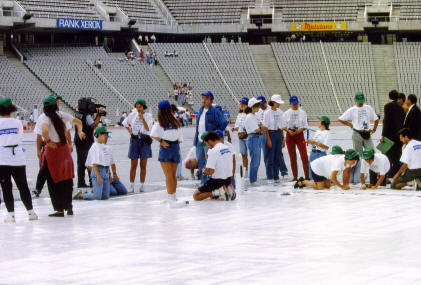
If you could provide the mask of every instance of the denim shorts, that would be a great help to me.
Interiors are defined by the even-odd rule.
[[[240,154],[247,154],[248,150],[247,145],[247,139],[239,139],[239,150]]]
[[[130,141],[128,156],[129,159],[147,159],[152,157],[152,153],[151,146],[142,140],[136,139],[131,138]]]
[[[180,145],[178,144],[171,144],[166,148],[160,147],[159,152],[158,161],[163,162],[172,162],[178,164],[181,160],[180,149]]]

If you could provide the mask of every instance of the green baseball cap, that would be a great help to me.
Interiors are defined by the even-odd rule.
[[[43,99],[43,103],[44,107],[49,106],[57,105],[56,99],[57,101],[57,96],[54,94],[52,94],[48,96]]]
[[[334,155],[339,154],[343,154],[343,150],[340,146],[336,145],[332,147],[332,149],[331,154]]]
[[[352,160],[353,160],[359,157],[358,151],[357,153],[356,151],[352,149],[348,149],[345,153],[345,159]]]
[[[0,106],[5,107],[6,107],[6,108],[11,106],[13,105],[12,100],[8,97],[4,97],[0,98]]]
[[[96,128],[95,131],[95,135],[97,135],[105,133],[111,133],[110,130],[109,132],[105,126],[100,126]]]
[[[147,109],[146,101],[143,99],[137,99],[134,105],[137,106],[135,105],[140,104],[142,105],[144,109]]]
[[[357,92],[354,97],[357,103],[365,103],[366,99],[365,101],[364,93],[362,92]]]
[[[48,96],[53,96],[57,99],[55,100],[59,99],[62,100],[62,97],[54,93],[52,93]]]
[[[330,118],[326,116],[325,116],[318,117],[319,120],[325,122],[326,124],[330,124]]]
[[[362,158],[365,160],[371,159],[374,158],[375,151],[372,149],[366,148],[368,149],[363,150]]]
[[[209,133],[210,132],[206,131],[202,133],[200,137],[200,138],[202,142],[202,146],[205,146],[204,139]]]

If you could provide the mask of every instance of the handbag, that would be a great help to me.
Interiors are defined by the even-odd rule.
[[[249,135],[245,132],[240,132],[242,133],[238,133],[239,140],[240,139],[246,139],[248,136]]]
[[[146,135],[142,134],[141,139],[142,141],[149,145],[151,145],[153,141],[151,137],[148,135]]]
[[[371,134],[370,131],[364,131],[354,130],[359,133],[364,140],[367,140],[371,138]]]

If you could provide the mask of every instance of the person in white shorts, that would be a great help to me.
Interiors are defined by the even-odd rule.
[[[212,131],[207,133],[203,141],[209,149],[207,155],[207,161],[206,168],[203,169],[203,173],[212,177],[206,181],[204,185],[198,188],[193,195],[194,200],[199,201],[209,198],[213,199],[228,200],[234,200],[236,195],[231,183],[233,172],[233,158],[232,153],[229,147],[220,142],[220,138],[218,134]]]
[[[366,189],[367,187],[365,180],[365,174],[369,174],[371,189],[374,190],[381,186],[385,186],[386,184],[385,178],[390,168],[390,164],[389,160],[386,155],[379,153],[375,153],[373,149],[366,149],[363,150],[361,166],[361,189]]]

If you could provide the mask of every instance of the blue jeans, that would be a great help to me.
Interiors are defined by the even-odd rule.
[[[265,134],[264,133],[260,136],[259,141],[260,139],[260,146],[263,152],[263,157],[266,170],[266,174],[268,180],[269,178],[268,171],[269,155],[270,151],[268,147],[267,146],[267,139]],[[271,179],[273,179],[272,177]]]
[[[203,184],[210,178],[202,174],[202,168],[205,168],[206,166],[206,161],[205,156],[208,150],[206,146],[202,146],[201,142],[199,140],[196,147],[196,154],[198,166],[199,173],[199,177],[201,180],[201,184]]]
[[[117,180],[113,179],[111,184],[110,187],[110,196],[125,195],[129,192],[127,190],[123,183],[119,180]]]
[[[91,193],[83,194],[83,199],[86,200],[99,200],[103,199],[105,200],[109,198],[110,194],[109,172],[109,167],[99,166],[98,167],[98,168],[100,175],[102,179],[102,184],[98,184],[97,176],[95,170],[91,171],[91,176],[93,188],[93,193]]]
[[[311,151],[309,161],[309,176],[310,180],[313,180],[311,168],[311,162],[317,159],[318,158],[322,157],[327,155],[326,152],[315,152]]]
[[[277,132],[273,132],[269,134],[272,144],[272,148],[268,148],[266,144],[265,147],[267,154],[266,174],[268,180],[279,180],[279,171],[283,175],[287,175],[287,171],[283,156],[282,149],[282,137],[281,133]]]
[[[261,147],[260,136],[256,134],[250,134],[248,137],[248,146],[251,160],[250,163],[249,172],[250,170],[249,178],[250,182],[254,182],[257,181],[257,177],[258,169],[260,165],[261,155]]]
[[[350,183],[360,183],[361,181],[360,174],[361,163],[361,159],[360,159],[355,166],[351,168],[350,179]]]

